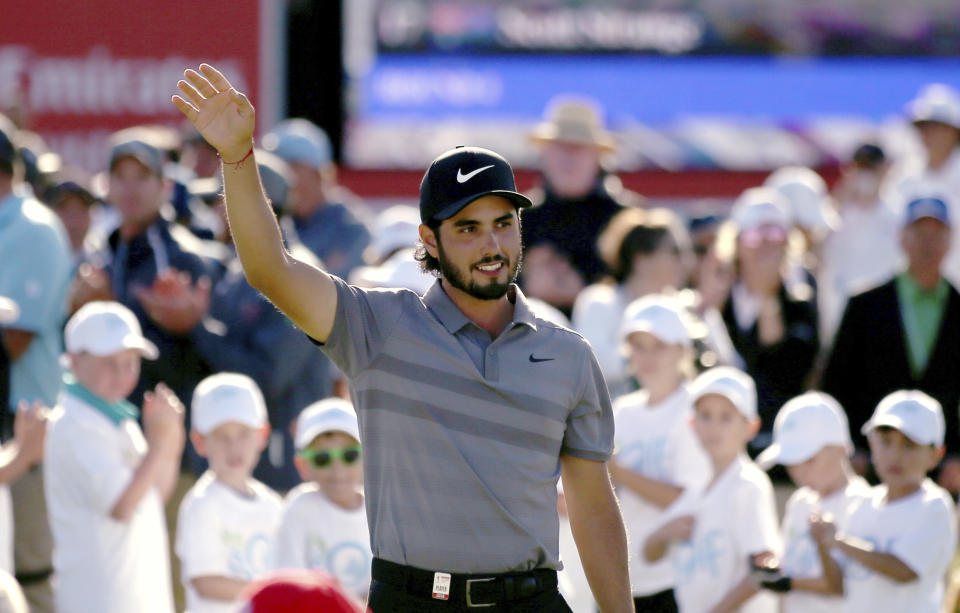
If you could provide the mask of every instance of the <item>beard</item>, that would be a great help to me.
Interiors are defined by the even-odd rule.
[[[438,261],[442,278],[452,286],[476,299],[483,300],[498,300],[506,294],[511,284],[515,283],[519,275],[522,262],[522,254],[511,264],[507,258],[499,255],[482,259],[471,266],[471,270],[463,271],[456,268],[447,258],[438,236],[437,246],[438,250]],[[508,270],[506,282],[502,283],[494,279],[486,284],[475,282],[470,274],[473,266],[491,264],[497,262],[503,262]]]

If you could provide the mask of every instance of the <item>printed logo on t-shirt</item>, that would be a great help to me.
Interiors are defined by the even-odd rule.
[[[673,558],[678,584],[684,584],[690,582],[696,574],[704,573],[714,577],[720,577],[722,561],[724,555],[721,541],[722,533],[720,529],[713,529],[690,541],[676,544],[676,552]]]
[[[669,477],[667,458],[667,437],[657,437],[652,439],[635,441],[623,445],[619,453],[619,460],[626,466],[636,472],[656,480],[667,481]]]
[[[327,571],[338,579],[348,588],[357,592],[361,592],[367,589],[369,581],[369,572],[371,561],[371,555],[367,546],[358,542],[348,541],[339,542],[328,548],[327,543],[321,538],[313,538],[309,540],[308,551],[308,564],[311,569]]]
[[[231,576],[251,580],[263,574],[269,570],[269,553],[270,541],[267,534],[259,532],[249,535],[224,530],[221,534],[221,540],[228,553],[228,569]]]

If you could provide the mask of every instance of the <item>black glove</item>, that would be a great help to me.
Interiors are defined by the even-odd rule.
[[[790,577],[783,574],[782,569],[769,567],[757,566],[754,562],[752,555],[749,559],[750,571],[750,575],[753,581],[760,587],[774,592],[783,593],[790,591],[792,587],[792,581]]]

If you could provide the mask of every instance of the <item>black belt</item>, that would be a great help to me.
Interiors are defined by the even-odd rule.
[[[557,589],[557,571],[550,569],[537,569],[524,572],[496,574],[450,574],[448,603],[464,603],[469,607],[480,608],[491,607],[501,603],[530,598]],[[432,600],[437,572],[401,565],[374,557],[372,565],[372,579],[405,591],[408,595]]]
[[[20,585],[25,587],[31,585],[42,583],[52,576],[54,571],[52,568],[48,568],[37,571],[32,571],[18,572],[14,575],[16,580]]]

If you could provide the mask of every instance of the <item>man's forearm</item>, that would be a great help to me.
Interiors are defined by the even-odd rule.
[[[602,613],[624,612],[633,610],[629,578],[626,534],[616,500],[611,489],[608,499],[603,501],[593,501],[589,509],[570,509],[571,527],[587,579]]]
[[[230,229],[243,269],[251,285],[259,288],[270,282],[271,274],[279,269],[286,255],[281,233],[273,212],[268,204],[262,188],[255,159],[252,155],[241,164],[237,165],[223,163],[224,192]],[[239,160],[244,154],[237,154]]]

